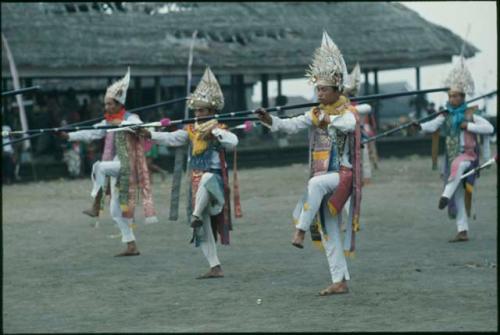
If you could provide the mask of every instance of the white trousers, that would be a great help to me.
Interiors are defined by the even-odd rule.
[[[332,217],[327,205],[323,206],[325,222],[325,227],[327,236],[321,231],[323,245],[329,266],[332,282],[337,283],[344,279],[349,280],[350,278],[344,253],[341,238],[339,216]],[[338,172],[332,172],[322,175],[313,177],[308,181],[307,197],[306,201],[299,217],[299,223],[295,226],[303,231],[308,231],[313,220],[319,209],[324,198],[327,194],[332,192],[337,188],[340,178]]]
[[[455,202],[457,209],[456,223],[458,232],[463,231],[468,231],[468,223],[464,200],[465,196],[465,190],[462,184],[463,180],[460,179],[460,176],[463,175],[464,171],[471,165],[471,161],[462,161],[459,165],[458,170],[456,176],[452,179],[448,181],[442,194],[443,197],[447,197],[449,200],[455,194]]]
[[[192,214],[202,219],[203,223],[201,228],[203,231],[203,236],[200,247],[211,268],[220,264],[217,253],[216,245],[210,221],[210,214],[209,210],[210,194],[204,186],[207,181],[212,177],[212,173],[207,172],[202,175],[195,197],[195,207]]]
[[[332,283],[337,283],[342,281],[343,279],[350,280],[350,276],[348,270],[341,237],[339,216],[332,217],[327,206],[323,206],[325,221],[325,225],[327,236],[324,236],[324,232],[320,230],[323,245],[327,259],[332,280]]]
[[[362,150],[362,163],[363,179],[369,179],[372,177],[371,170],[371,165],[368,148],[368,144],[365,144],[364,148]]]
[[[117,224],[122,234],[122,242],[125,243],[135,241],[135,237],[132,228],[130,227],[131,219],[124,218],[122,215],[122,211],[120,207],[119,198],[119,190],[116,184],[119,175],[120,165],[119,161],[98,161],[93,164],[92,174],[93,188],[91,194],[94,199],[101,188],[104,191],[106,176],[110,176],[111,181],[110,183],[111,190],[110,211],[110,215]]]
[[[329,173],[313,177],[308,181],[307,194],[307,198],[299,218],[299,223],[295,226],[303,231],[308,231],[313,220],[320,207],[322,201],[325,195],[335,190],[339,183],[340,178],[338,172],[331,172]]]

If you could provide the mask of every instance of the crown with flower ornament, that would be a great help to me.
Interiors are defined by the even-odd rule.
[[[341,90],[343,90],[345,82],[347,78],[347,68],[340,50],[330,37],[326,31],[324,31],[321,46],[314,52],[313,61],[308,70],[306,70],[306,77],[308,77],[310,82],[316,86],[320,85],[325,86],[332,86],[337,87]]]
[[[130,68],[129,66],[127,72],[123,78],[117,81],[108,87],[105,95],[105,99],[107,98],[111,98],[117,101],[123,105],[125,104],[127,92],[129,86],[130,80]]]
[[[348,78],[348,82],[345,86],[344,90],[344,94],[352,96],[355,96],[359,92],[361,84],[361,72],[359,63],[356,63],[356,64],[352,71],[349,75]]]
[[[189,108],[193,109],[202,108],[208,108],[218,110],[222,110],[224,106],[224,97],[220,86],[215,76],[208,66],[207,67],[198,85],[193,93],[189,96],[188,100],[188,104]]]
[[[469,95],[474,94],[474,90],[475,88],[473,79],[471,74],[465,63],[465,58],[462,53],[459,59],[448,75],[444,81],[444,85],[449,88],[450,91],[454,91],[463,93]]]

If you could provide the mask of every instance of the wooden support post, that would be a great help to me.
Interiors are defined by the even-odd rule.
[[[415,97],[416,109],[416,117],[417,119],[421,118],[421,112],[423,96],[420,94],[419,94]],[[417,67],[415,68],[416,72],[416,89],[419,90],[420,90],[420,67]]]
[[[377,127],[378,128],[380,128],[380,124],[379,105],[379,101],[377,100],[374,104],[374,114]],[[376,69],[374,69],[374,94],[379,94],[378,75],[378,70]],[[378,131],[378,129],[375,130]]]
[[[265,108],[269,107],[268,86],[268,74],[261,74],[261,83],[262,89],[261,87],[262,99],[261,106]],[[269,130],[268,128],[263,126],[262,131],[263,135],[268,136],[270,136]]]
[[[230,75],[230,105],[229,105],[225,107],[229,110],[239,110],[238,107],[238,94],[237,89],[238,91],[237,82],[237,75]]]
[[[369,79],[369,72],[367,71],[365,71],[364,74],[365,79],[364,84],[364,93],[362,94],[366,95],[370,94]]]
[[[24,78],[24,87],[30,87],[34,85],[32,85],[33,81],[32,78]]]
[[[142,105],[142,92],[141,81],[141,77],[135,77],[134,80],[134,94],[134,108]]]
[[[155,103],[162,101],[162,89],[160,85],[160,78],[159,76],[155,76],[154,79],[155,99]],[[152,112],[152,115],[159,115],[163,116],[164,114],[164,109],[163,107],[159,109],[153,114]]]
[[[282,94],[282,76],[281,74],[277,74],[277,96],[281,96]]]
[[[262,93],[262,101],[261,106],[265,108],[270,106],[269,105],[268,88],[268,78],[269,78],[268,74],[263,74],[261,75]]]
[[[237,96],[237,102],[238,110],[244,110],[247,108],[246,99],[245,87],[244,80],[244,76],[243,74],[240,74],[236,75]]]
[[[157,103],[161,101],[162,99],[162,89],[160,85],[160,78],[161,77],[157,76],[155,77],[154,78],[155,96],[155,103]]]

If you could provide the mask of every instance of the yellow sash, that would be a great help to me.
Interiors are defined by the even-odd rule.
[[[195,123],[197,124],[187,126],[185,130],[187,131],[190,140],[192,144],[192,155],[195,156],[200,154],[207,150],[209,143],[209,141],[200,138],[204,133],[208,127],[215,123],[217,124],[216,128],[226,129],[227,125],[217,123],[218,121],[214,119],[201,124]]]
[[[345,113],[349,109],[347,105],[350,103],[349,99],[342,94],[335,103],[326,105],[324,104],[320,104],[319,107],[323,112],[329,115],[341,115]],[[313,112],[316,107],[313,107],[310,112],[311,119],[314,126],[323,128],[327,126],[327,124],[319,121],[317,116]]]

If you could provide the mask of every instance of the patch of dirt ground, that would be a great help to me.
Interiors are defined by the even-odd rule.
[[[136,235],[141,255],[137,257],[113,258],[124,247],[116,235],[118,230],[106,211],[95,229],[95,221],[80,212],[91,204],[89,179],[42,182],[3,186],[3,329],[4,333],[101,332],[288,332],[323,331],[335,332],[372,331],[498,331],[497,275],[497,166],[485,170],[478,181],[474,201],[475,219],[470,219],[470,241],[466,243],[446,243],[456,232],[456,225],[437,205],[442,188],[439,172],[431,170],[431,158],[411,156],[403,159],[383,159],[373,174],[373,182],[363,189],[361,230],[357,236],[355,258],[348,260],[351,279],[349,283],[350,293],[338,296],[320,297],[316,294],[330,283],[330,278],[325,255],[313,247],[308,235],[304,250],[296,249],[290,243],[293,231],[291,213],[307,179],[307,165],[301,164],[284,167],[239,170],[243,218],[235,220],[230,246],[217,246],[225,275],[223,279],[194,280],[209,268],[200,249],[188,243],[191,235],[185,215],[185,176],[183,178],[179,221],[168,221],[172,175],[162,183],[157,175],[153,186],[155,203],[160,223],[155,225],[143,225],[142,209],[138,208]]]

